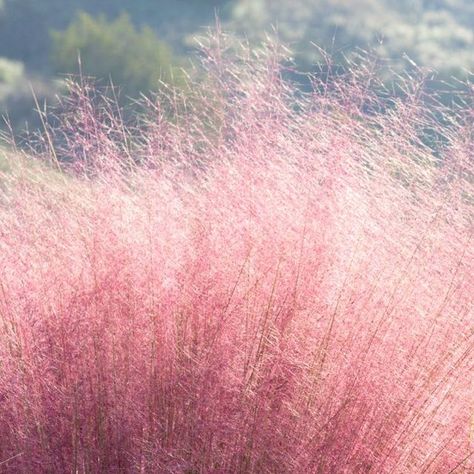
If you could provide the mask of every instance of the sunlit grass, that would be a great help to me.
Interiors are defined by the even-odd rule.
[[[280,77],[284,53],[274,44],[254,58],[249,50],[223,54],[225,37],[207,44],[203,61],[209,78],[183,96],[169,94],[164,102],[148,102],[148,119],[138,128],[127,128],[113,107],[92,97],[89,88],[72,86],[60,130],[50,131],[46,149],[39,163],[30,157],[6,155],[0,211],[0,467],[7,473],[167,472],[172,473],[443,473],[472,471],[473,337],[474,255],[472,241],[472,169],[469,109],[461,110],[448,128],[432,122],[419,96],[409,95],[387,115],[366,114],[367,80],[354,70],[348,77],[340,77],[320,94],[302,95]],[[428,123],[444,134],[446,147],[435,151],[420,144],[418,131]]]

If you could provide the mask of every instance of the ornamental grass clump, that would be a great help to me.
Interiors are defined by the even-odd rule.
[[[414,77],[398,83],[399,93],[390,97],[364,63],[328,79],[328,74],[313,75],[312,93],[301,93],[287,78],[285,50],[273,45],[254,53],[246,48],[226,50],[226,38],[222,35],[203,44],[203,75],[181,95],[171,89],[145,102],[146,118],[133,128],[106,98],[101,98],[85,85],[71,85],[58,130],[46,130],[37,157],[10,158],[11,166],[1,174],[0,217],[0,468],[5,473],[92,473],[107,472],[206,473],[467,473],[473,471],[474,256],[473,233],[473,112],[467,96],[459,108],[449,110],[425,95],[422,83]]]

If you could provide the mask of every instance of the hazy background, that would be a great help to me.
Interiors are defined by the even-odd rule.
[[[217,14],[224,30],[234,32],[257,45],[274,26],[281,40],[292,48],[297,69],[312,72],[321,58],[314,43],[330,52],[338,62],[362,49],[371,51],[382,60],[389,59],[394,70],[400,72],[416,64],[420,67],[437,70],[432,86],[448,90],[461,87],[458,82],[469,80],[469,71],[474,70],[474,1],[470,0],[175,0],[0,0],[0,114],[7,114],[15,130],[21,130],[28,121],[31,128],[36,125],[31,87],[42,103],[46,100],[53,102],[56,94],[60,93],[65,74],[78,73],[78,57],[80,51],[83,73],[114,82],[121,87],[123,97],[133,98],[159,88],[159,80],[180,86],[183,80],[180,68],[188,68],[195,46],[193,36],[204,34],[207,27],[214,25]]]

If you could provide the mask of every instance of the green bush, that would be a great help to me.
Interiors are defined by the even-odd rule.
[[[86,13],[81,12],[65,31],[52,31],[53,46],[52,59],[57,73],[76,73],[80,71],[85,75],[92,76],[99,79],[112,80],[115,85],[119,86],[126,96],[137,97],[141,91],[145,93],[159,89],[160,81],[179,86],[182,82],[182,75],[174,58],[167,44],[159,40],[151,28],[145,26],[138,31],[132,23],[128,15],[124,14],[110,22],[103,15],[95,18]]]

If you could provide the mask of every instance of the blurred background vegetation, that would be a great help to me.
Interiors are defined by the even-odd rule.
[[[83,74],[93,76],[108,84],[110,80],[122,90],[122,97],[136,98],[142,93],[158,90],[164,82],[181,88],[183,81],[182,69],[187,67],[193,48],[193,36],[204,32],[208,26],[213,26],[217,14],[224,29],[246,37],[251,43],[259,44],[271,30],[292,49],[297,69],[312,72],[321,58],[314,44],[326,50],[338,61],[367,49],[382,59],[389,59],[395,71],[402,72],[417,65],[438,71],[435,88],[470,79],[469,72],[474,70],[474,0],[167,0],[0,0],[0,114],[7,114],[15,130],[36,126],[32,88],[42,104],[46,100],[53,102],[56,94],[61,91],[62,78],[69,74],[77,74],[80,63]]]

